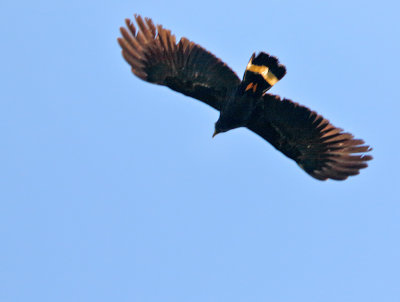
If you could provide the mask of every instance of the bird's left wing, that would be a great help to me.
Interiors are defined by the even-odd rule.
[[[247,126],[251,130],[259,135],[269,142],[277,149],[290,158],[296,161],[300,167],[313,177],[320,180],[324,180],[329,178],[337,180],[344,180],[349,176],[358,174],[360,169],[367,167],[367,161],[372,159],[372,156],[362,154],[373,149],[366,145],[362,139],[354,139],[353,135],[345,133],[341,129],[334,126],[326,119],[316,113],[305,107],[286,99],[281,100],[280,97],[266,93],[262,98],[259,99],[254,113]]]
[[[138,32],[132,22],[126,18],[126,28],[121,27],[122,38],[117,39],[122,49],[122,54],[125,59],[131,66],[133,73],[140,78],[148,82],[157,84],[164,85],[176,91],[195,98],[219,110],[227,96],[241,81],[237,76],[226,64],[209,52],[200,46],[182,37],[177,44],[175,38],[169,30],[165,29],[160,25],[155,26],[150,18],[143,19],[139,16],[135,14],[135,19],[139,29]]]

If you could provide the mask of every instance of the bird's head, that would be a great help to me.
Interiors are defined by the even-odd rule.
[[[217,134],[225,132],[230,130],[225,127],[223,127],[223,126],[220,119],[215,123],[215,129],[212,137],[214,138]]]
[[[219,135],[220,131],[216,130],[218,129],[216,127],[212,136],[213,139],[218,133]]]

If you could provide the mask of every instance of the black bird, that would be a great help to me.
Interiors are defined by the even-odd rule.
[[[359,170],[367,167],[367,163],[373,156],[362,154],[372,150],[363,140],[358,139],[331,124],[328,120],[307,108],[291,101],[265,92],[282,79],[286,72],[285,66],[279,63],[278,59],[263,52],[251,56],[242,81],[238,77],[225,63],[200,46],[182,37],[177,44],[174,34],[160,25],[155,26],[151,19],[135,15],[138,31],[130,19],[125,19],[127,28],[121,27],[122,38],[117,38],[122,50],[122,55],[131,66],[132,72],[141,79],[148,82],[166,86],[176,91],[197,99],[220,111],[220,116],[215,125],[214,135],[240,127],[246,127],[261,136],[288,157],[292,159],[306,172],[313,177],[320,180],[332,179],[343,180],[350,176],[359,174]]]

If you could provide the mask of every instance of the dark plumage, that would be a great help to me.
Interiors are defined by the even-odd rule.
[[[316,179],[323,180],[329,179],[343,180],[350,176],[358,174],[360,169],[367,167],[367,162],[373,157],[362,154],[372,150],[362,140],[358,139],[331,124],[315,112],[289,100],[265,92],[285,76],[286,68],[274,57],[262,52],[257,55],[253,54],[248,64],[242,82],[228,66],[202,47],[184,38],[177,43],[173,34],[159,25],[155,26],[150,18],[143,19],[136,14],[135,18],[138,28],[127,18],[126,23],[127,28],[121,28],[122,38],[117,39],[122,49],[122,55],[131,66],[133,74],[148,82],[167,86],[174,90],[202,101],[220,111],[220,116],[215,125],[215,135],[239,127],[246,127],[259,135],[269,142],[277,149],[296,162],[303,170]]]

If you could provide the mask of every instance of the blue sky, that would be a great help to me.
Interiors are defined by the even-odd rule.
[[[400,27],[398,18],[399,4],[395,1],[199,1],[51,1],[6,1],[0,3],[1,56],[0,89],[1,168],[0,177],[0,300],[5,302],[28,301],[104,301],[165,302],[268,301],[280,302],[341,301],[400,301],[400,208],[398,163],[400,98],[399,79]],[[221,57],[241,76],[252,52],[263,50],[277,56],[287,67],[289,74],[270,91],[308,106],[374,147],[374,159],[360,175],[343,182],[321,182],[314,180],[262,139],[242,128],[210,139],[218,113],[208,106],[162,87],[148,84],[134,77],[123,60],[116,40],[123,20],[138,12],[172,30],[178,37],[185,36]]]

